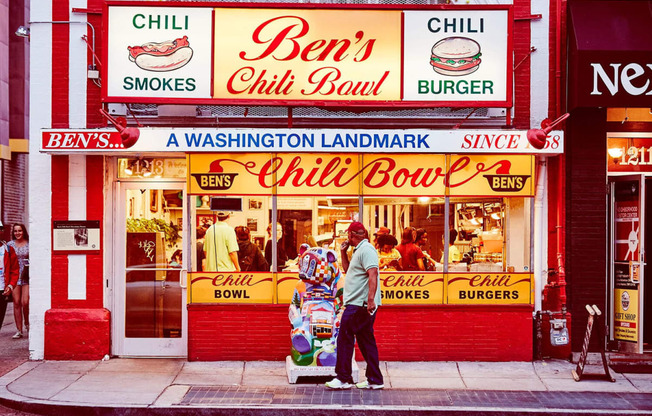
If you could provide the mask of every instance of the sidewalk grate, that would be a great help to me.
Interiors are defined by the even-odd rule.
[[[571,409],[575,410],[590,409],[617,410],[652,410],[652,394],[644,393],[516,391],[487,391],[388,389],[384,390],[328,390],[321,386],[281,387],[270,387],[260,388],[241,386],[205,386],[203,387],[191,387],[179,404],[188,406],[203,405],[336,405],[344,406],[417,407],[516,408],[547,409]]]

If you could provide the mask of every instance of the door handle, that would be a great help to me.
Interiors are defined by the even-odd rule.
[[[181,288],[187,289],[187,270],[183,269],[182,271],[181,269],[180,281],[179,283]]]

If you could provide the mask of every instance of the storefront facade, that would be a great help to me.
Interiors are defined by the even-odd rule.
[[[585,304],[596,304],[605,312],[608,329],[606,339],[596,340],[592,347],[596,349],[601,342],[610,351],[639,355],[650,351],[652,314],[651,285],[645,283],[648,269],[645,259],[649,236],[649,190],[648,149],[652,139],[652,117],[650,113],[650,34],[639,28],[652,22],[652,16],[648,2],[618,2],[603,1],[590,4],[579,2],[570,3],[569,48],[569,107],[571,115],[568,126],[567,171],[568,279],[571,288],[569,302],[573,313],[580,317]],[[581,340],[574,338],[572,351],[581,352]],[[605,31],[616,35],[608,38],[596,35]],[[580,331],[581,320],[574,328]]]
[[[547,241],[548,193],[546,160],[564,152],[564,133],[558,129],[549,132],[542,150],[529,145],[527,124],[514,125],[512,107],[520,89],[514,73],[514,7],[507,5],[466,7],[448,6],[389,6],[376,9],[254,5],[246,8],[212,3],[161,5],[114,2],[102,8],[102,97],[111,119],[125,102],[127,124],[114,118],[116,129],[52,123],[38,127],[40,172],[47,173],[37,196],[51,211],[41,223],[51,232],[50,245],[42,248],[41,270],[53,278],[40,291],[43,338],[30,339],[33,358],[88,359],[109,355],[185,357],[190,360],[282,360],[290,351],[288,308],[298,278],[296,260],[301,243],[338,249],[350,221],[362,221],[371,233],[384,226],[400,241],[404,228],[423,228],[429,237],[422,248],[429,255],[431,268],[421,271],[381,270],[383,305],[376,328],[381,356],[387,360],[530,360],[534,351],[533,314],[541,308],[541,291],[547,279]],[[197,248],[198,230],[215,222],[217,209],[231,212],[228,225],[249,227],[254,243],[271,250],[270,269],[237,273],[202,270]],[[437,128],[402,118],[398,112],[431,107],[468,107],[474,110],[454,126]],[[460,39],[473,50],[464,61],[437,57],[436,43]],[[257,106],[287,107],[285,121],[246,119]],[[355,108],[351,119],[301,117],[301,109],[317,106],[336,112]],[[246,109],[242,117],[211,118],[211,105]],[[470,117],[478,108],[507,108],[503,116],[478,121]],[[141,103],[159,106],[157,120],[133,111]],[[391,113],[390,121],[378,126],[373,112]],[[281,225],[282,238],[266,232],[275,222]],[[461,253],[462,261],[451,259],[452,246]],[[426,67],[417,64],[426,45]],[[173,113],[168,120],[160,116],[164,110]]]

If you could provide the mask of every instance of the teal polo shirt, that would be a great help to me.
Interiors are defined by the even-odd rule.
[[[354,249],[352,257],[349,263],[349,267],[346,273],[344,292],[344,304],[362,306],[367,301],[369,292],[368,277],[367,270],[374,268],[378,269],[379,265],[378,253],[372,244],[371,245],[367,239],[363,239]],[[379,278],[376,292],[374,296],[374,301],[377,306],[381,306],[381,294]]]

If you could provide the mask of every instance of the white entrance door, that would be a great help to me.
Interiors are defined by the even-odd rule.
[[[118,199],[114,227],[116,245],[115,249],[114,310],[114,354],[122,356],[174,357],[187,357],[186,272],[183,259],[187,259],[182,238],[182,228],[185,211],[185,183],[128,182],[116,183]]]

